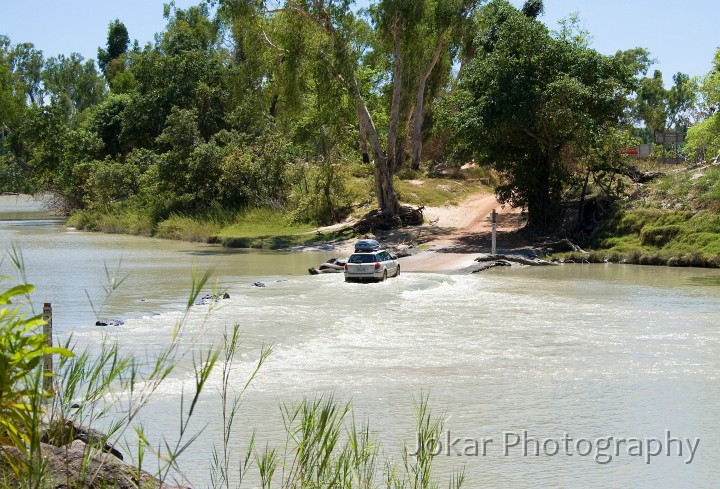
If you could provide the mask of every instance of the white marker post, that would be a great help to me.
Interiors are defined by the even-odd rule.
[[[491,254],[494,255],[497,253],[496,244],[496,224],[497,214],[495,209],[493,209],[492,212],[492,237]]]
[[[51,303],[44,303],[43,312],[43,319],[45,323],[43,327],[43,332],[45,336],[46,344],[48,347],[52,347],[52,307]],[[53,360],[51,354],[44,354],[44,367],[43,388],[46,393],[52,392],[52,386]]]

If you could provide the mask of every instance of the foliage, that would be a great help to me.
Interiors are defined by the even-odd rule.
[[[37,457],[40,442],[38,428],[44,404],[52,396],[52,392],[47,391],[44,379],[49,373],[44,372],[43,359],[45,355],[59,355],[65,357],[73,357],[72,352],[65,348],[48,345],[42,328],[45,323],[40,316],[28,317],[22,313],[20,306],[11,307],[12,300],[29,295],[35,288],[31,285],[24,284],[11,287],[0,294],[0,445],[14,447],[31,458]],[[18,476],[27,476],[29,468],[17,460],[13,460],[9,452],[2,451]]]
[[[519,11],[503,1],[462,0],[376,1],[357,11],[345,0],[267,2],[238,0],[217,0],[182,9],[170,2],[165,8],[166,26],[147,46],[130,45],[130,34],[120,18],[108,23],[106,44],[98,50],[98,67],[74,53],[46,59],[30,42],[13,45],[7,37],[0,38],[0,191],[51,192],[61,212],[108,221],[93,228],[119,228],[129,207],[150,233],[172,215],[197,220],[219,208],[231,215],[246,208],[270,207],[293,213],[297,221],[319,225],[344,219],[354,197],[366,202],[366,191],[356,192],[346,174],[370,173],[375,198],[387,220],[396,223],[399,207],[394,175],[410,161],[415,172],[424,164],[464,164],[473,158],[496,167],[504,181],[497,191],[502,199],[528,208],[533,227],[551,227],[558,219],[558,202],[568,190],[578,195],[587,175],[613,190],[615,170],[625,165],[617,152],[621,120],[635,124],[635,135],[648,140],[655,129],[685,127],[712,114],[714,74],[701,85],[702,100],[698,99],[696,81],[676,73],[673,88],[664,89],[661,74],[643,78],[653,60],[641,47],[620,52],[612,60],[589,50],[590,37],[575,14],[562,21],[560,32],[550,33],[537,19],[542,16],[543,1],[528,0]],[[713,124],[705,122],[688,137],[688,149],[696,159],[715,149]],[[634,76],[639,88],[635,96],[628,96]],[[358,173],[359,161],[373,164]]]
[[[129,45],[129,36],[126,26],[116,18],[108,27],[107,49],[98,48],[98,66],[108,79],[112,79],[116,73],[109,69],[113,61],[117,60],[126,53]]]
[[[665,265],[671,258],[675,258],[675,265],[681,265],[691,256],[696,257],[689,266],[720,266],[720,221],[715,213],[705,211],[695,214],[679,211],[655,210],[638,210],[619,213],[596,233],[591,243],[592,248],[622,253],[637,253],[637,259],[644,254],[664,257],[664,261],[655,264]]]
[[[720,112],[717,111],[720,107],[720,48],[715,54],[712,70],[701,80],[700,89],[703,99],[703,114],[706,118],[690,128],[687,135],[687,144],[685,149],[693,160],[700,161],[715,159],[720,155]]]
[[[720,113],[717,113],[704,120],[692,126],[688,131],[685,149],[690,159],[694,161],[705,161],[710,159],[717,158],[720,153]]]
[[[598,261],[609,260],[658,265],[720,267],[720,219],[717,214],[720,207],[720,169],[707,168],[703,170],[686,170],[672,173],[650,183],[622,208],[618,210],[594,232],[588,244],[594,255],[586,259]]]
[[[618,124],[625,105],[625,96],[632,87],[630,72],[620,61],[604,56],[580,44],[553,38],[543,24],[524,15],[505,1],[499,0],[490,3],[483,11],[483,29],[476,38],[477,56],[468,67],[460,88],[454,99],[456,110],[449,123],[454,132],[453,143],[460,154],[494,166],[507,181],[496,188],[500,200],[528,210],[529,227],[539,230],[550,230],[558,224],[560,217],[560,202],[573,174],[571,164],[577,159],[588,140]]]

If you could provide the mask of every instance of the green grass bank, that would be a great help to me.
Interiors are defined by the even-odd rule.
[[[638,186],[630,199],[620,203],[613,215],[594,232],[587,246],[589,254],[569,253],[561,256],[577,261],[608,262],[675,266],[720,267],[720,169],[716,166],[681,168],[667,167],[662,168],[668,174],[644,186]]]

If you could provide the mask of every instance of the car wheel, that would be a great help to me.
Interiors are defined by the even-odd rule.
[[[400,276],[400,265],[398,265],[396,269],[395,275],[393,276],[397,277]]]
[[[388,275],[387,273],[387,269],[385,269],[382,276],[381,281],[385,281],[386,280]]]

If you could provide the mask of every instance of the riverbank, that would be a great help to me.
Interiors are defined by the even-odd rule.
[[[586,252],[551,250],[552,258],[571,262],[600,263],[608,262],[665,266],[720,267],[720,168],[715,164],[696,167],[643,166],[644,174],[658,175],[647,183],[627,183],[634,190],[624,198],[616,201],[610,215],[605,214],[580,241]],[[517,250],[526,254],[546,254],[542,247],[536,248],[522,229],[525,223],[519,210],[501,207],[487,186],[473,174],[460,173],[453,178],[432,178],[413,173],[411,178],[400,180],[398,186],[407,203],[424,206],[424,224],[369,235],[389,247],[400,245],[410,246],[413,256],[402,258],[404,271],[451,273],[466,269],[472,261],[471,255],[490,252],[491,209],[498,210],[498,248],[501,253]],[[230,215],[209,215],[202,218],[173,215],[158,224],[153,232],[138,214],[127,212],[98,214],[82,211],[74,214],[67,224],[81,230],[126,234],[151,235],[158,238],[216,244],[229,248],[298,251],[330,251],[344,257],[352,253],[355,240],[359,238],[353,227],[362,211],[333,226],[319,227],[295,222],[280,210],[254,209]]]

